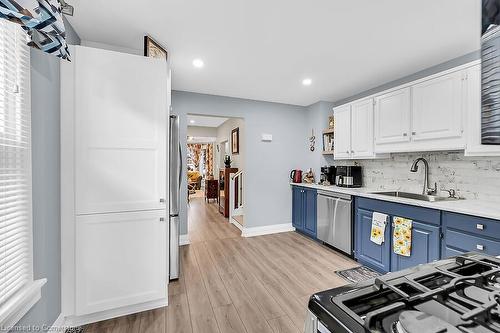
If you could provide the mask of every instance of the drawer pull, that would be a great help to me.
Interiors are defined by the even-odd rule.
[[[484,230],[484,225],[482,224],[476,224],[476,229],[480,230]]]
[[[484,250],[484,246],[480,244],[477,244],[476,247],[477,250],[482,251]]]

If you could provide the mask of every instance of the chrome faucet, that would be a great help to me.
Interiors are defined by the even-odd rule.
[[[418,164],[421,160],[422,161],[424,165],[424,180],[422,194],[424,195],[428,194],[426,195],[436,194],[437,192],[437,183],[435,183],[434,188],[434,189],[430,188],[429,183],[429,165],[426,159],[422,157],[415,159],[411,167],[410,172],[417,172],[418,170]]]

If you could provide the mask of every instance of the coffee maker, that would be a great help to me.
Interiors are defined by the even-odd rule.
[[[361,166],[337,166],[336,179],[335,183],[337,186],[344,187],[353,188],[362,186],[362,170]]]
[[[323,166],[325,167],[321,167],[320,184],[323,185],[335,185],[336,170],[336,166]]]

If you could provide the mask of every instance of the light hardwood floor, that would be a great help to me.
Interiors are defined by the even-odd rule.
[[[241,238],[239,229],[229,224],[218,212],[216,203],[206,204],[202,198],[195,198],[190,202],[189,215],[189,237],[191,244],[181,248],[181,277],[169,285],[169,306],[164,308],[92,324],[85,327],[85,332],[92,333],[102,332],[109,333],[181,333],[185,332],[206,333],[214,332],[221,333],[235,332],[248,333],[298,333],[303,331],[308,299],[314,292],[340,286],[347,283],[333,272],[337,270],[345,269],[357,266],[355,262],[295,232],[284,233],[250,238]]]

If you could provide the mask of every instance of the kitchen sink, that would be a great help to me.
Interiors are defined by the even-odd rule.
[[[430,195],[426,195],[414,193],[395,191],[388,191],[386,192],[371,192],[374,194],[389,196],[396,197],[405,198],[423,201],[432,202],[440,201],[459,200],[456,198],[444,197],[440,196]]]

